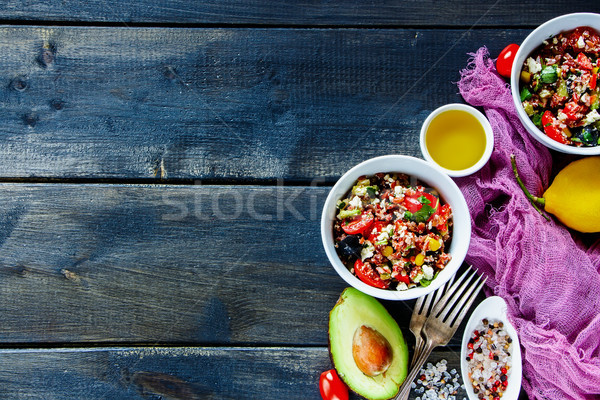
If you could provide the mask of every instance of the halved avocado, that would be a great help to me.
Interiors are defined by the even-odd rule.
[[[407,376],[408,364],[408,351],[407,346],[399,326],[383,306],[376,299],[353,288],[346,288],[330,313],[329,326],[329,341],[331,357],[338,374],[351,390],[364,397],[371,400],[383,400],[393,398],[398,392],[400,386]]]

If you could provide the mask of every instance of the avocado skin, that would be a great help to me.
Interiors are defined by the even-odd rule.
[[[330,313],[329,322],[329,342],[330,358],[340,377],[352,391],[369,400],[385,400],[393,398],[398,392],[400,386],[406,378],[408,370],[408,348],[398,324],[378,300],[353,288],[346,288],[342,293]],[[373,377],[367,376],[357,367],[352,354],[352,342],[355,331],[362,325],[368,326],[382,334],[389,342],[393,350],[392,362],[389,367],[383,374]]]

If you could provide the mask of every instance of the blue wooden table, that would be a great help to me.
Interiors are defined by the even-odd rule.
[[[494,58],[507,43],[520,43],[533,28],[556,15],[578,11],[600,11],[597,0],[540,0],[533,5],[520,1],[306,1],[214,0],[190,2],[176,0],[8,2],[0,4],[1,102],[0,150],[0,399],[319,399],[319,373],[331,367],[327,345],[328,314],[346,285],[331,268],[320,243],[319,224],[321,207],[332,183],[351,166],[376,155],[403,154],[420,157],[417,132],[430,111],[444,104],[462,101],[455,84],[471,53],[486,45]],[[410,344],[415,343],[407,328],[413,303],[386,303]],[[434,352],[431,361],[444,359],[458,369],[458,340]]]

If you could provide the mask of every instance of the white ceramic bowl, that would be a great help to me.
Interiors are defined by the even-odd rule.
[[[482,168],[487,162],[492,154],[494,142],[493,132],[490,124],[486,117],[478,110],[468,105],[457,103],[453,103],[442,106],[433,111],[426,119],[421,127],[420,138],[420,145],[423,156],[426,160],[436,165],[444,171],[447,175],[454,177],[461,177],[470,175]],[[483,127],[486,139],[486,146],[483,154],[479,161],[472,166],[462,170],[451,170],[443,167],[436,163],[429,153],[426,143],[426,134],[430,124],[434,119],[442,113],[450,110],[458,110],[467,112],[476,118]]]
[[[534,125],[525,112],[520,100],[520,75],[523,64],[530,54],[547,39],[561,32],[569,31],[581,26],[588,26],[600,32],[600,14],[590,13],[575,13],[561,16],[553,19],[541,25],[537,28],[524,40],[516,54],[512,67],[511,78],[511,90],[514,103],[518,112],[519,118],[530,134],[537,140],[546,146],[552,149],[563,153],[583,155],[596,155],[600,154],[600,146],[592,147],[576,147],[563,144],[551,139]]]
[[[340,276],[350,285],[367,294],[381,299],[394,300],[404,300],[413,299],[427,294],[437,289],[454,275],[463,262],[469,246],[471,233],[471,221],[469,211],[465,200],[460,190],[453,180],[435,165],[418,158],[400,155],[389,155],[370,159],[357,165],[345,173],[332,188],[325,202],[321,219],[321,232],[322,240],[328,259]],[[451,260],[432,282],[429,286],[412,288],[404,291],[388,290],[373,287],[364,283],[351,273],[342,262],[338,256],[334,245],[333,224],[336,217],[336,203],[349,191],[360,176],[390,172],[403,173],[416,178],[438,191],[444,201],[450,205],[453,215],[453,224],[452,241],[448,251],[453,256]]]
[[[471,315],[464,332],[462,340],[461,353],[461,372],[465,382],[465,389],[470,400],[479,400],[478,396],[474,393],[472,384],[468,380],[468,368],[466,359],[467,353],[467,345],[471,335],[478,323],[483,319],[502,321],[504,325],[504,329],[510,336],[512,340],[511,363],[511,368],[508,377],[508,385],[503,393],[502,400],[517,400],[521,389],[522,371],[522,361],[519,341],[516,330],[508,320],[507,315],[507,304],[500,296],[492,296],[481,302]]]

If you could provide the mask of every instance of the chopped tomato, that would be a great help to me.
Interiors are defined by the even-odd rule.
[[[406,275],[400,275],[400,274],[396,276],[396,279],[400,282],[402,282],[408,285],[409,283],[410,285],[410,277]]]
[[[544,130],[547,136],[556,141],[563,144],[567,144],[567,141],[560,131],[555,125],[556,120],[552,113],[547,109],[542,116],[541,122]]]
[[[583,106],[577,103],[573,102],[568,102],[565,106],[562,112],[566,115],[569,120],[574,121],[579,120],[582,116],[582,112],[584,108]],[[543,125],[546,126],[543,121],[542,122]],[[552,121],[546,121],[552,123],[554,122]]]
[[[589,84],[589,88],[593,90],[596,88],[597,82],[597,75],[596,73],[592,73]]]
[[[344,222],[341,226],[345,233],[352,235],[358,234],[363,232],[370,227],[374,220],[373,214],[369,211],[364,211],[363,213],[348,223]]]
[[[578,54],[577,58],[577,62],[581,68],[588,70],[592,70],[592,67],[593,69],[592,63],[588,57],[587,57],[583,52]]]
[[[438,208],[439,199],[435,196],[429,193],[423,192],[416,192],[414,195],[405,197],[404,201],[404,205],[410,213],[414,213],[418,211],[422,208],[424,204],[428,204],[434,209]],[[425,197],[426,201],[422,198]]]
[[[448,221],[450,217],[451,209],[449,205],[448,204],[444,204],[444,205],[440,207],[436,213],[438,215],[437,224],[436,226],[440,233],[444,234],[449,231],[448,230]]]
[[[387,289],[390,285],[389,281],[385,281],[381,279],[378,273],[373,269],[369,263],[364,263],[359,259],[357,259],[354,265],[354,270],[357,277],[362,281],[368,285],[378,288]]]
[[[375,244],[377,238],[382,231],[383,227],[387,224],[381,221],[375,221],[371,226],[369,230],[365,230],[363,234],[370,241]]]

